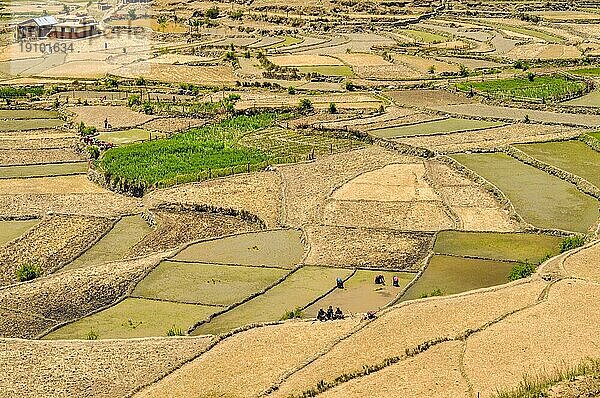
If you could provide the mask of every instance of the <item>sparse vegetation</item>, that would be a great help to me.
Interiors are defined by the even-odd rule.
[[[19,282],[24,282],[32,280],[42,275],[42,269],[38,265],[30,263],[25,263],[18,267],[16,271],[16,277]]]
[[[287,320],[299,318],[302,318],[304,314],[302,308],[300,307],[296,307],[296,308],[290,311],[286,311],[284,315],[281,318],[281,320]]]

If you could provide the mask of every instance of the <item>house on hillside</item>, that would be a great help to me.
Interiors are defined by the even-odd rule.
[[[16,29],[15,34],[17,40],[30,39],[38,39],[45,38],[51,30],[54,25],[59,24],[56,18],[52,16],[44,16],[42,17],[32,18],[21,22],[16,25]]]
[[[59,39],[76,39],[90,37],[100,33],[97,22],[93,18],[85,16],[67,16],[63,17],[59,17],[60,21],[52,27],[47,37]]]

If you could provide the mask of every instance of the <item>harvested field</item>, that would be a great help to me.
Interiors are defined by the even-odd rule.
[[[152,231],[145,220],[138,215],[122,217],[112,228],[112,229],[90,248],[75,260],[64,267],[64,270],[76,268],[87,267],[93,264],[102,263],[118,260],[126,257],[131,248]]]
[[[22,178],[33,177],[58,176],[63,176],[81,174],[87,173],[88,167],[87,162],[75,162],[73,163],[61,163],[37,165],[0,166],[0,179]]]
[[[3,245],[12,240],[22,235],[31,228],[38,224],[39,220],[35,220],[17,221],[0,221],[0,245]]]
[[[375,229],[351,228],[336,226],[316,226],[310,225],[304,227],[310,251],[304,262],[310,265],[323,265],[341,267],[365,267],[399,269],[414,269],[418,268],[420,261],[426,257],[428,251],[432,244],[433,235],[427,234],[404,233],[387,229]]]
[[[108,230],[112,225],[113,221],[109,219],[98,217],[70,216],[50,216],[41,221],[38,225],[0,249],[0,266],[1,272],[0,285],[6,285],[16,281],[15,271],[21,266],[28,263],[39,266],[45,274],[52,273],[69,262],[83,251],[96,239]],[[48,237],[53,237],[51,244],[47,243]]]
[[[283,382],[272,397],[287,397],[291,394],[298,394],[309,389],[315,388],[320,381],[331,382],[338,376],[362,371],[364,365],[380,364],[387,358],[405,355],[407,350],[425,342],[444,337],[456,337],[468,329],[473,330],[500,316],[533,304],[545,286],[543,282],[533,282],[520,285],[507,287],[500,290],[480,294],[455,297],[430,299],[409,304],[405,303],[381,314],[378,319],[339,343],[324,355],[292,375]],[[361,347],[360,351],[354,348]]]
[[[515,263],[466,258],[462,257],[440,255],[436,254],[431,258],[425,271],[419,278],[406,292],[402,297],[402,301],[417,299],[428,295],[437,290],[441,291],[442,295],[454,294],[491,286],[500,285],[508,282],[508,276]]]
[[[564,264],[564,268],[569,275],[579,278],[583,278],[590,281],[596,282],[600,282],[600,269],[597,265],[598,258],[600,258],[600,244],[596,243],[590,247],[579,251],[565,259]]]
[[[548,235],[516,233],[485,233],[450,231],[440,231],[438,235],[433,249],[435,253],[442,254],[485,258],[489,259],[515,261],[529,261],[533,263],[537,263],[547,257],[552,257],[559,254],[562,238]]]
[[[128,129],[130,130],[125,130],[106,132],[99,134],[97,138],[100,140],[113,143],[117,145],[121,145],[148,140],[152,137],[153,139],[158,138],[164,138],[163,134],[152,133],[146,130],[140,129]]]
[[[108,192],[89,181],[86,176],[80,175],[75,176],[64,176],[48,177],[32,179],[0,179],[0,194],[8,194],[12,195],[23,194],[64,194],[68,193],[75,194],[98,194]]]
[[[432,109],[447,113],[475,117],[506,120],[523,121],[527,115],[532,122],[570,125],[588,127],[595,127],[600,126],[600,115],[588,114],[563,113],[516,108],[498,106],[482,104],[461,104],[444,106],[433,105]]]
[[[109,398],[128,395],[134,392],[136,388],[150,383],[174,370],[186,361],[197,356],[208,346],[210,339],[203,337],[197,338],[173,338],[101,341],[38,341],[0,340],[0,364],[9,376],[0,379],[0,389],[9,396],[31,397],[54,396],[86,397],[91,396]]]
[[[288,268],[292,268],[302,260],[304,249],[301,240],[301,233],[294,229],[249,233],[193,244],[172,258],[179,261],[256,266],[270,266]]]
[[[200,397],[225,396],[246,396],[259,394],[291,369],[299,366],[309,358],[324,349],[349,331],[356,325],[356,320],[344,320],[328,323],[288,322],[282,325],[256,328],[227,339],[208,352],[137,395],[139,397],[187,397],[191,394]],[[233,357],[237,358],[234,367],[230,361]]]
[[[144,235],[142,239],[130,249],[129,256],[136,256],[173,249],[183,244],[197,240],[211,238],[233,234],[250,232],[262,229],[260,225],[252,221],[218,213],[187,211],[171,211],[153,210],[154,215],[157,226],[154,230]]]
[[[526,221],[536,226],[544,228],[555,228],[577,232],[586,232],[592,226],[596,225],[598,216],[598,201],[591,197],[581,192],[573,185],[533,167],[522,163],[502,153],[488,154],[453,155],[454,158],[498,187],[510,199],[516,210]]]
[[[22,338],[31,339],[36,338],[40,331],[46,330],[55,325],[55,321],[21,311],[17,311],[10,309],[0,308],[0,335],[3,338]]]
[[[109,106],[100,105],[96,106],[80,106],[66,108],[75,115],[74,121],[77,123],[84,122],[86,126],[92,126],[96,127],[100,130],[105,130],[103,122],[107,119],[112,128],[125,128],[138,126],[151,120],[157,117],[136,112],[124,106]]]
[[[187,82],[191,84],[219,86],[233,86],[236,79],[230,66],[194,66],[170,64],[161,64],[140,62],[124,66],[115,71],[114,74],[128,78],[136,78],[141,76],[149,80],[154,80],[169,83],[174,83]]]
[[[35,109],[0,109],[0,119],[54,119],[58,118],[58,112],[49,110]]]
[[[449,119],[438,120],[402,126],[390,127],[382,129],[370,130],[369,133],[378,137],[389,138],[396,138],[406,136],[433,135],[474,130],[480,130],[488,128],[497,127],[502,125],[502,123],[479,120],[448,118]]]
[[[34,130],[36,134],[22,133],[4,134],[0,136],[0,150],[37,150],[68,149],[72,149],[76,141],[75,135],[65,132],[61,132],[57,135],[47,131],[48,135],[47,137]]]
[[[155,256],[135,260],[116,262],[53,274],[46,277],[37,279],[32,282],[16,285],[0,290],[0,306],[15,311],[50,321],[50,323],[41,324],[35,327],[31,327],[22,333],[13,326],[7,325],[8,329],[2,329],[0,335],[18,337],[34,337],[46,331],[48,327],[74,320],[113,303],[125,294],[134,280],[138,279],[160,261],[159,256]]]
[[[458,65],[436,60],[436,59],[417,56],[394,54],[393,58],[395,62],[405,65],[423,75],[431,74],[450,73],[457,73],[460,69]],[[431,68],[433,68],[433,73],[431,73]]]
[[[344,289],[337,289],[307,308],[305,312],[307,316],[316,318],[318,312],[320,308],[326,309],[331,305],[334,309],[339,307],[346,315],[350,314],[363,313],[370,311],[376,311],[393,301],[407,284],[414,278],[416,274],[404,272],[390,272],[359,270],[344,284]],[[385,285],[375,285],[374,280],[377,275],[383,275],[386,281]],[[399,277],[399,286],[395,287],[391,284],[394,276]]]
[[[383,66],[391,66],[391,63],[383,59],[380,55],[368,53],[348,53],[344,54],[336,54],[334,57],[340,59],[344,63],[350,65],[354,67],[360,67]]]
[[[280,199],[281,181],[276,172],[259,172],[261,173],[243,174],[196,183],[182,185],[167,189],[150,192],[145,198],[148,206],[153,207],[163,203],[176,203],[213,206],[219,208],[240,210],[246,211],[257,216],[270,228],[278,226]]]
[[[545,43],[541,44],[536,43],[534,44],[525,44],[517,46],[505,54],[506,57],[512,59],[540,59],[544,60],[559,59],[575,59],[581,57],[582,53],[576,46],[559,44],[549,44]]]
[[[595,304],[600,297],[600,287],[584,281],[565,280],[557,283],[550,290],[548,299],[531,308],[522,311],[497,324],[490,327],[468,339],[464,359],[465,372],[473,384],[474,390],[481,392],[482,397],[491,397],[499,387],[503,389],[516,387],[525,375],[536,376],[542,372],[577,364],[585,358],[599,356],[599,313],[594,310]],[[549,322],[559,326],[549,328]],[[489,377],[491,371],[494,375],[493,379]]]
[[[371,109],[378,109],[382,102],[380,98],[366,93],[341,93],[306,95],[291,95],[267,93],[260,93],[256,95],[242,95],[241,100],[236,102],[235,107],[238,110],[243,110],[255,108],[278,108],[276,107],[285,108],[298,106],[299,102],[303,99],[309,99],[316,109],[328,109],[331,102],[335,103],[338,110]]]
[[[3,120],[0,120],[0,132],[15,131],[20,131],[40,129],[45,129],[57,127],[63,125],[65,121],[58,119],[23,119],[19,120],[11,119],[7,119]]]
[[[87,162],[81,163],[83,156],[77,153],[71,148],[53,148],[31,149],[18,149],[4,149],[0,150],[0,176],[3,170],[14,170],[14,172],[7,172],[6,176],[14,175],[16,177],[21,176],[18,170],[27,170],[23,176],[63,175],[61,168],[65,168],[68,174],[72,174],[73,170],[87,172]],[[38,165],[40,166],[21,168],[4,168],[3,165]],[[15,141],[11,140],[6,143],[14,143]],[[78,163],[69,163],[67,162],[80,162]],[[30,141],[25,141],[23,145]],[[56,164],[65,162],[66,164]]]
[[[287,311],[291,311],[298,307],[303,307],[335,287],[337,277],[347,278],[353,271],[347,269],[306,266],[289,276],[286,280],[259,296],[221,315],[217,316],[207,323],[201,325],[193,331],[193,335],[224,333],[236,328],[253,323],[275,321],[281,319]]]
[[[600,175],[597,169],[600,164],[600,153],[592,149],[587,145],[580,141],[563,141],[559,142],[552,142],[521,145],[516,145],[515,147],[540,161],[551,165],[576,175],[586,180],[597,187],[600,187]]]
[[[309,223],[318,223],[321,218],[325,199],[331,194],[332,190],[360,174],[381,168],[390,163],[402,162],[411,163],[415,160],[375,146],[359,150],[334,155],[319,159],[312,163],[281,166],[278,167],[285,185],[284,197],[285,213],[284,223],[291,226],[298,226]]]
[[[469,151],[477,149],[489,149],[500,148],[510,144],[530,142],[538,142],[558,139],[573,138],[581,134],[583,130],[576,128],[569,128],[561,126],[551,126],[539,124],[514,123],[509,125],[481,130],[460,132],[429,136],[419,136],[395,139],[399,142],[414,146],[426,148],[441,153],[453,153]]]
[[[310,73],[315,74],[326,76],[333,76],[352,77],[354,74],[353,70],[349,67],[345,65],[322,65],[318,66],[303,66],[297,67],[300,72],[306,74]]]
[[[91,331],[97,334],[99,339],[113,339],[167,336],[168,329],[179,328],[184,332],[196,322],[205,318],[216,310],[216,307],[134,298],[126,298],[126,299],[109,308],[64,326],[52,332],[43,338],[52,340],[77,339],[86,339]]]
[[[288,271],[282,269],[245,266],[231,266],[197,263],[186,263],[171,261],[164,261],[156,268],[141,282],[137,285],[132,295],[136,297],[158,299],[178,302],[222,306],[230,305],[240,301],[254,293],[260,292],[284,276]]]
[[[460,362],[462,350],[462,343],[453,341],[440,344],[414,357],[406,359],[380,371],[349,382],[322,394],[322,398],[358,398],[368,396],[374,398],[384,398],[392,396],[407,398],[418,398],[428,396],[433,396],[443,398],[465,397],[469,395],[469,388],[460,370]],[[435,372],[431,371],[431,364],[435,364]]]
[[[312,55],[299,55],[281,55],[268,57],[270,61],[277,65],[286,67],[305,66],[340,66],[344,63],[335,58],[330,56]]]
[[[426,107],[436,107],[459,104],[469,104],[473,102],[472,100],[468,99],[465,95],[442,90],[402,90],[400,91],[389,91],[385,92],[385,95],[393,100],[397,105],[401,106],[425,108]]]

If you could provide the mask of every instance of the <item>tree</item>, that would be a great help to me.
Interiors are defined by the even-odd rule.
[[[308,112],[313,110],[314,108],[312,103],[308,98],[304,98],[300,100],[299,105],[298,107],[301,112]]]
[[[529,72],[527,75],[528,80],[531,82],[533,82],[535,78],[535,74],[533,72]]]
[[[469,74],[467,67],[463,64],[460,64],[459,67],[459,75],[462,77],[467,77]]]
[[[345,83],[345,87],[347,91],[353,91],[355,90],[355,86],[354,85],[351,81],[348,81]]]

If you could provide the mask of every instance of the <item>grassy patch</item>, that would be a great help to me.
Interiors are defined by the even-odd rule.
[[[111,179],[144,186],[169,185],[179,182],[198,180],[212,175],[211,171],[249,164],[261,163],[268,159],[268,155],[258,149],[245,147],[238,144],[239,138],[246,133],[268,127],[276,120],[276,114],[266,113],[252,116],[238,116],[213,125],[189,130],[188,132],[176,134],[170,138],[130,145],[112,149],[106,152],[99,162],[99,166]],[[182,181],[176,180],[181,175]]]
[[[305,251],[301,241],[301,233],[296,230],[279,230],[245,234],[221,239],[198,243],[187,248],[175,256],[175,260],[184,261],[223,264],[236,264],[254,266],[264,265],[291,268],[300,262]]]
[[[346,278],[352,270],[321,267],[306,266],[293,274],[280,284],[261,295],[224,314],[217,316],[210,322],[202,325],[192,333],[196,335],[203,334],[216,334],[226,332],[237,327],[257,322],[275,321],[281,319],[282,315],[291,309],[304,306],[321,295],[325,293],[336,285],[336,277]]]
[[[553,236],[538,234],[508,233],[498,233],[443,231],[438,234],[434,247],[434,253],[478,257],[499,260],[522,261],[528,260],[537,263],[548,255],[554,256],[560,253],[561,238]]]
[[[352,69],[346,65],[338,65],[340,66],[332,65],[326,65],[322,66],[302,66],[296,68],[302,73],[315,73],[326,76],[337,76],[350,77],[354,76]]]
[[[565,102],[564,104],[573,106],[592,107],[600,107],[600,91],[596,90],[589,93],[581,97]]]
[[[600,141],[600,132],[594,132],[593,133],[589,133],[587,134],[594,138]]]
[[[599,171],[600,159],[600,153],[592,149],[583,142],[575,140],[576,141],[565,141],[515,145],[516,148],[541,161],[581,177],[600,188],[600,175]]]
[[[440,290],[444,294],[453,294],[501,284],[508,282],[508,276],[514,264],[510,262],[504,262],[465,258],[461,257],[438,255],[434,255],[431,259],[426,270],[416,282],[410,287],[402,298],[402,300],[409,300],[419,298],[436,290]]]
[[[42,119],[27,119],[17,120],[13,119],[5,120],[0,120],[0,131],[15,131],[30,130],[48,128],[52,128],[60,126],[64,123],[62,120],[58,119],[40,118]]]
[[[129,130],[124,130],[107,132],[103,132],[99,134],[97,138],[103,141],[113,143],[117,145],[131,144],[137,142],[145,141],[149,140],[151,134],[153,139],[159,137],[164,139],[165,134],[150,133],[149,131],[142,129],[127,129]]]
[[[409,125],[385,128],[381,129],[371,130],[370,134],[378,137],[389,138],[420,135],[426,135],[441,134],[461,131],[465,131],[497,127],[503,125],[503,123],[478,120],[451,118],[433,121]]]
[[[495,97],[504,98],[552,101],[559,101],[577,95],[581,95],[586,86],[584,82],[572,80],[560,75],[550,75],[548,76],[536,76],[532,80],[526,77],[522,78],[514,78],[494,80],[489,80],[481,82],[465,82],[456,84],[456,87],[460,90],[468,92],[471,88],[477,91],[483,92]]]
[[[216,307],[166,302],[136,298],[128,298],[114,306],[65,326],[49,334],[44,338],[53,340],[64,339],[86,339],[89,332],[93,330],[99,339],[118,338],[130,338],[160,336],[165,336],[169,328],[179,328],[186,330],[196,322],[206,317],[215,311]]]
[[[143,218],[138,215],[127,216],[118,221],[112,229],[93,246],[82,255],[63,268],[66,269],[80,268],[95,264],[118,260],[123,258],[135,244],[139,242],[145,235],[151,232],[151,229]]]
[[[491,154],[468,154],[452,155],[453,158],[474,171],[495,185],[507,195],[520,215],[528,222],[536,226],[544,228],[554,228],[577,232],[587,232],[588,228],[596,223],[598,212],[598,201],[591,197],[579,191],[574,185],[546,173],[536,168],[522,163],[503,153],[493,153]]]
[[[57,163],[53,164],[8,166],[0,166],[0,178],[34,177],[70,175],[77,174],[83,174],[87,172],[88,168],[87,162],[70,162],[68,163]]]
[[[196,263],[184,263],[164,261],[156,268],[140,283],[135,288],[133,295],[144,297],[203,304],[224,305],[229,305],[239,301],[267,287],[285,275],[287,271],[283,269],[236,266],[230,266]]]
[[[600,68],[581,68],[583,69],[571,70],[568,72],[579,75],[586,76],[596,77],[600,76]]]
[[[24,234],[28,230],[39,223],[39,220],[28,220],[24,221],[0,221],[0,246]]]
[[[301,43],[305,40],[304,39],[291,36],[285,36],[283,41],[269,46],[265,47],[265,49],[271,49],[276,48],[285,47]]]
[[[513,281],[524,278],[528,277],[535,273],[537,266],[529,262],[520,262],[512,267],[508,276],[509,281]]]
[[[320,307],[326,309],[330,304],[333,308],[340,307],[344,313],[363,313],[368,311],[377,310],[394,300],[401,290],[414,278],[415,274],[403,272],[384,272],[378,271],[358,270],[345,284],[344,289],[337,289],[306,309],[307,315],[316,316]],[[374,285],[375,276],[380,274],[384,275],[386,285]],[[399,279],[399,287],[392,287],[392,277],[396,275]]]

